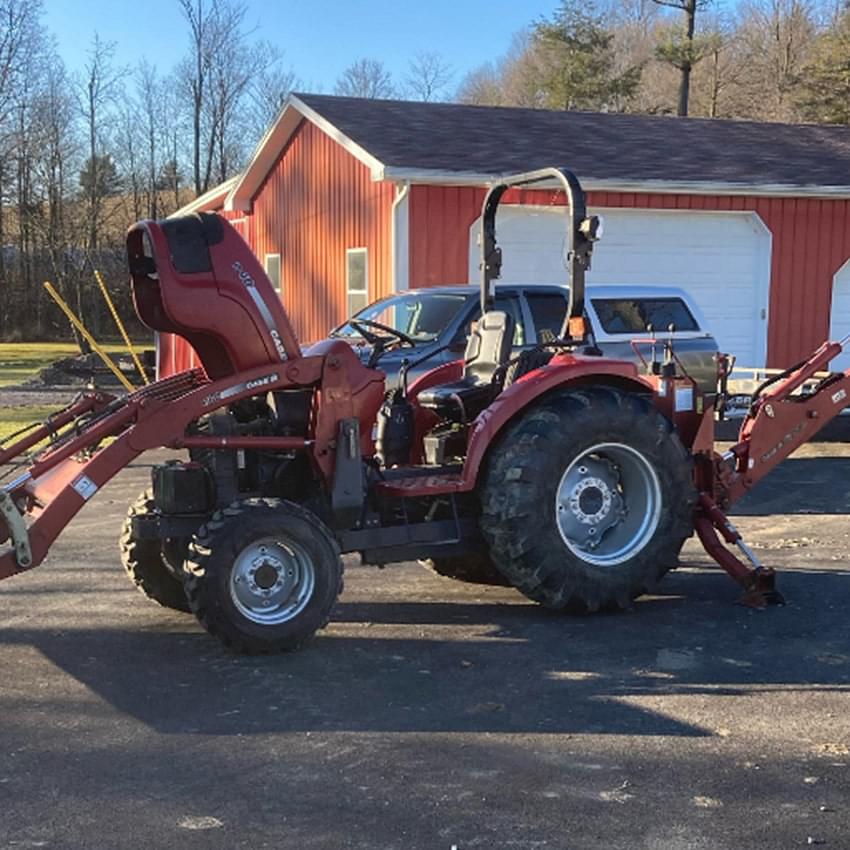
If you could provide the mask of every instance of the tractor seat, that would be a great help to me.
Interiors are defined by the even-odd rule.
[[[421,391],[417,397],[417,402],[421,408],[433,410],[443,418],[461,422],[473,420],[500,392],[504,378],[504,372],[501,368],[509,359],[513,343],[514,325],[513,317],[504,312],[493,311],[483,314],[469,337],[464,357],[464,375],[459,381],[435,386]]]

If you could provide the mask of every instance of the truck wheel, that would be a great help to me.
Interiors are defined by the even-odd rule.
[[[427,569],[441,576],[467,583],[497,586],[509,586],[509,582],[498,570],[486,554],[475,553],[464,555],[420,560],[419,563]]]
[[[278,499],[264,498],[237,501],[217,512],[199,530],[190,544],[184,577],[184,584],[191,609],[205,629],[233,651],[245,654],[263,654],[295,650],[327,624],[333,607],[342,589],[342,562],[337,544],[331,533],[316,515],[296,504]]]
[[[590,388],[564,392],[525,412],[492,448],[483,478],[481,526],[494,562],[516,589],[549,608],[592,612],[601,608],[624,607],[656,583],[676,564],[683,541],[693,533],[692,512],[696,494],[692,479],[692,460],[667,419],[644,397],[606,388]]]
[[[151,600],[164,607],[188,613],[190,610],[173,552],[180,545],[170,541],[167,549],[169,556],[167,560],[165,542],[154,539],[137,539],[133,534],[132,517],[152,512],[154,504],[151,492],[145,489],[130,507],[122,528],[119,545],[122,563],[130,578],[139,591]]]

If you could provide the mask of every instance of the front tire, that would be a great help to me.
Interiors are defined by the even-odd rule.
[[[300,506],[282,499],[242,499],[217,512],[197,533],[190,544],[184,579],[184,585],[191,609],[205,629],[233,651],[245,654],[265,654],[296,650],[328,623],[334,605],[342,589],[342,563],[335,539],[319,517]]]
[[[643,396],[598,387],[563,392],[524,412],[492,449],[483,481],[481,527],[494,562],[514,587],[549,608],[587,611],[626,606],[661,579],[677,563],[682,544],[692,533],[692,513],[696,495],[692,480],[692,460],[667,419]]]

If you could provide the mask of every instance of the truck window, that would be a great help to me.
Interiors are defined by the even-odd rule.
[[[555,338],[559,337],[565,320],[567,307],[567,299],[564,295],[557,293],[527,293],[526,297],[532,316],[535,329],[537,342],[545,341],[547,337],[547,331]]]
[[[633,334],[647,332],[649,325],[659,334],[667,331],[670,325],[674,325],[676,331],[699,331],[699,326],[683,301],[678,298],[650,298],[591,299],[603,331],[610,334]]]

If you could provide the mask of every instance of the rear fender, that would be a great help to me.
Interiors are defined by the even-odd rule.
[[[607,386],[626,391],[652,395],[653,390],[650,384],[638,375],[637,367],[633,362],[571,355],[560,355],[552,360],[550,364],[530,372],[500,394],[494,402],[478,416],[473,425],[462,476],[463,481],[462,490],[472,490],[476,485],[481,466],[490,447],[507,425],[531,405],[554,392],[586,386]]]

